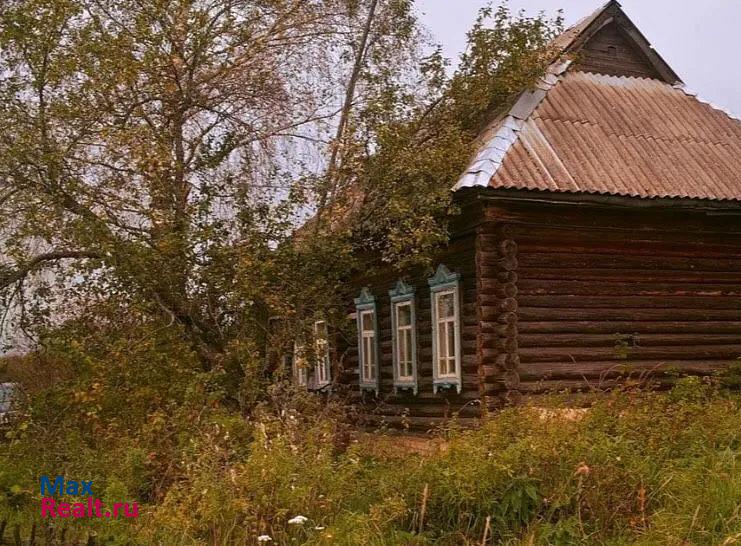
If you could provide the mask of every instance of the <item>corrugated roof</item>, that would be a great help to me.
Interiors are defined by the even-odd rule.
[[[569,71],[547,94],[545,98],[522,125],[515,140],[489,181],[490,187],[597,193],[642,197],[673,197],[720,200],[741,200],[741,122],[686,93],[682,88],[651,79],[611,76]]]
[[[741,120],[701,100],[685,89],[681,82],[630,21],[615,1],[611,1],[556,39],[557,50],[576,54],[597,30],[609,22],[618,21],[626,34],[656,68],[662,79],[654,79],[597,74],[579,71],[562,58],[553,64],[534,89],[521,94],[515,105],[483,133],[478,153],[453,189],[475,186],[605,194],[650,198],[682,198],[741,201]]]

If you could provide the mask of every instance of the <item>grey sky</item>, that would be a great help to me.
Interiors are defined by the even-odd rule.
[[[656,49],[680,76],[688,87],[699,94],[702,98],[729,110],[737,116],[741,115],[741,0],[706,0],[702,2],[682,0],[621,0],[622,7]],[[432,33],[436,41],[442,44],[446,56],[456,58],[465,45],[465,34],[475,19],[478,9],[486,4],[486,0],[416,0],[423,21]],[[561,7],[564,11],[565,20],[567,27],[604,4],[606,0],[510,0],[509,4],[513,11],[525,9],[529,15],[543,11],[552,16]]]

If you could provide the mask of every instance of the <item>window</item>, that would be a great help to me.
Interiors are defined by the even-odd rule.
[[[378,393],[379,385],[377,323],[375,298],[370,293],[367,288],[363,288],[359,297],[355,299],[357,315],[359,374],[359,384],[361,389],[372,390]]]
[[[408,380],[412,378],[412,337],[413,333],[412,320],[411,302],[402,302],[394,305],[395,311],[396,327],[395,331],[396,337],[395,349],[396,351],[398,375],[400,380]]]
[[[394,289],[389,292],[391,303],[392,340],[394,372],[394,387],[395,391],[402,389],[410,389],[417,395],[417,362],[415,306],[414,289],[400,280]]]
[[[315,355],[316,360],[314,368],[314,380],[317,388],[324,387],[330,383],[330,367],[331,363],[330,358],[330,351],[327,324],[324,320],[319,320],[314,323]]]
[[[305,349],[303,344],[298,343],[294,343],[293,368],[293,376],[295,384],[299,386],[307,386],[308,382],[308,364],[306,358]]]
[[[432,340],[433,350],[433,388],[436,393],[441,389],[455,387],[459,394],[461,390],[461,367],[459,281],[459,275],[451,272],[444,265],[440,265],[437,270],[435,276],[428,280],[431,290]]]
[[[456,301],[456,290],[448,290],[435,293],[436,319],[436,330],[437,350],[436,354],[438,377],[444,378],[456,376],[456,364],[457,346],[455,338],[457,316]]]
[[[363,382],[374,382],[376,379],[376,368],[375,363],[376,359],[375,348],[376,343],[374,322],[375,322],[375,310],[361,311],[360,317],[361,329],[360,335],[362,340],[361,351],[361,359],[362,363],[361,372],[361,378]]]

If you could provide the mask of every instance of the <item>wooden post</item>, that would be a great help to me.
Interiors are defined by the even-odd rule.
[[[420,517],[418,529],[418,533],[422,533],[423,529],[426,510],[427,503],[429,495],[429,485],[425,484],[422,497],[420,512]]]
[[[486,546],[488,540],[488,536],[490,529],[491,516],[487,515],[482,539],[481,544],[481,546]]]

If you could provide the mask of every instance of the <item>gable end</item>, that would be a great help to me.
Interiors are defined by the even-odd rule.
[[[589,39],[576,56],[575,69],[583,71],[615,76],[623,76],[662,79],[661,75],[642,52],[617,23],[613,21],[603,27]]]
[[[575,68],[584,71],[617,76],[633,76],[658,79],[670,84],[682,84],[681,79],[659,54],[621,8],[617,0],[610,0],[607,4],[592,15],[565,32],[555,40],[557,50],[564,54],[569,54],[577,61]]]

